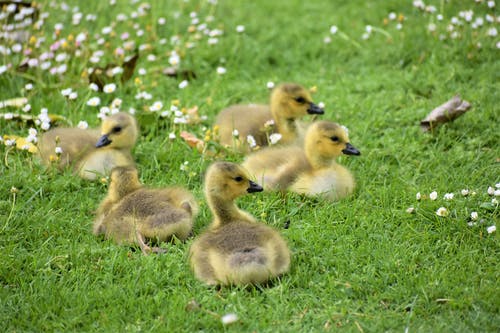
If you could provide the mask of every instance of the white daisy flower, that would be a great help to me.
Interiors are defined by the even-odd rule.
[[[489,227],[487,227],[487,231],[489,235],[490,234],[496,231],[496,227],[497,226],[493,225]]]
[[[270,81],[266,83],[266,85],[268,89],[273,89],[275,85],[274,82]]]
[[[61,62],[65,61],[68,57],[69,56],[65,53],[59,53],[55,58],[56,62]]]
[[[429,194],[429,198],[434,201],[435,200],[437,199],[438,195],[439,194],[435,191],[434,191]]]
[[[245,30],[245,26],[241,25],[237,25],[239,26],[236,26],[236,31],[239,33],[243,33]]]
[[[222,67],[217,67],[217,74],[222,75],[226,73],[227,72],[226,68]]]
[[[72,88],[69,88],[61,90],[61,94],[66,97],[66,96],[70,96],[68,95],[72,92]]]
[[[112,83],[108,84],[106,84],[103,88],[103,92],[107,93],[110,94],[108,93],[113,93],[116,89],[116,84]]]
[[[282,135],[278,133],[275,133],[271,134],[269,138],[270,140],[270,144],[273,145],[279,142],[282,137]]]
[[[473,213],[472,211],[470,216],[473,221],[474,219],[474,221],[478,219],[478,213],[474,211]]]
[[[330,33],[333,35],[337,33],[338,31],[338,27],[334,25],[330,27]]]
[[[418,192],[416,194],[416,200],[420,201],[421,199],[421,194],[422,193]]]
[[[239,135],[239,131],[236,129],[235,128],[232,132],[232,134],[234,137],[238,137]]]
[[[252,135],[248,135],[247,138],[247,142],[251,148],[254,148],[256,146],[256,142],[253,136]]]
[[[110,34],[112,31],[112,27],[108,26],[104,27],[103,27],[101,31],[101,33],[107,35],[105,34]]]
[[[172,140],[176,139],[176,134],[173,132],[172,131],[169,135],[169,139]]]
[[[77,126],[78,128],[83,129],[84,129],[84,130],[88,128],[88,123],[85,121],[79,121],[78,125]]]
[[[99,89],[98,85],[94,83],[90,83],[89,85],[89,89],[94,91],[98,91]]]
[[[467,189],[462,189],[461,192],[462,196],[468,196],[469,194],[469,190]]]
[[[181,171],[185,171],[189,168],[188,163],[189,165],[189,161],[184,161],[182,165],[181,163],[180,169]]]
[[[46,130],[50,129],[50,122],[49,122],[43,121],[45,122],[42,122],[40,127],[44,130]]]
[[[487,193],[490,195],[494,195],[495,189],[496,188],[494,188],[490,186],[489,186],[487,190]]]
[[[174,124],[187,124],[188,121],[186,117],[175,117],[174,120]]]
[[[182,80],[184,81],[180,82],[178,87],[181,89],[182,89],[186,88],[189,84],[190,83],[186,80]]]
[[[93,97],[87,101],[87,105],[90,106],[91,106],[95,107],[99,105],[101,101],[99,97]]]
[[[163,103],[161,101],[157,101],[155,102],[149,107],[150,111],[160,111],[163,107]]]
[[[273,119],[269,120],[264,123],[264,127],[267,128],[274,126],[275,123]]]
[[[444,207],[440,207],[436,212],[436,216],[437,215],[441,217],[447,217],[449,214],[448,210]]]
[[[454,194],[452,193],[447,193],[444,195],[444,199],[447,200],[452,200],[454,198]]]
[[[224,325],[228,325],[236,322],[240,319],[238,317],[235,313],[228,313],[221,317],[222,324]]]
[[[180,61],[180,57],[175,50],[171,52],[168,62],[173,66],[175,66],[179,65]]]
[[[57,146],[56,148],[55,146],[55,153],[58,155],[62,154],[63,151],[61,147]]]

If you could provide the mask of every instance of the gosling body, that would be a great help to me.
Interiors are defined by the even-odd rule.
[[[335,161],[341,154],[352,155],[360,155],[360,151],[350,144],[347,131],[341,126],[335,123],[327,121],[319,121],[310,125],[305,136],[305,141],[303,147],[294,146],[282,147],[270,147],[249,155],[242,164],[257,180],[262,180],[265,190],[287,190],[310,196],[321,196],[331,200],[336,200],[348,196],[355,190],[355,180],[350,171]]]
[[[323,110],[313,103],[309,92],[300,85],[292,83],[286,83],[276,87],[271,94],[270,101],[270,105],[237,105],[231,106],[221,111],[217,117],[215,124],[219,129],[219,139],[221,144],[243,151],[249,151],[248,136],[252,136],[257,146],[267,146],[269,143],[269,135],[273,133],[279,133],[281,136],[280,143],[290,143],[298,140],[301,135],[301,127],[296,121],[308,114],[324,114]]]
[[[134,117],[126,113],[120,112],[104,119],[99,130],[93,129],[85,130],[77,128],[55,128],[43,134],[38,143],[39,154],[44,164],[48,165],[55,164],[60,171],[69,166],[83,179],[94,180],[103,175],[107,175],[114,167],[134,165],[134,161],[131,152],[138,136],[138,127]],[[56,147],[60,147],[63,152],[58,155],[55,151]]]
[[[145,254],[152,252],[162,252],[158,247],[150,247],[147,242],[152,241],[156,243],[170,240],[173,236],[184,241],[191,233],[194,218],[198,211],[198,206],[193,195],[183,187],[173,187],[157,189],[146,188],[139,182],[137,171],[134,167],[118,167],[113,169],[108,194],[99,207],[93,229],[94,235],[103,235],[108,239],[112,239],[119,244],[138,245]]]
[[[190,262],[195,275],[198,279],[210,285],[226,285],[230,284],[239,285],[263,283],[288,271],[290,266],[290,251],[285,241],[276,230],[259,222],[250,214],[240,209],[235,205],[234,200],[242,194],[262,191],[262,187],[249,180],[248,175],[244,169],[234,163],[222,162],[216,162],[208,169],[205,180],[205,194],[214,219],[210,227],[194,241],[190,249]]]

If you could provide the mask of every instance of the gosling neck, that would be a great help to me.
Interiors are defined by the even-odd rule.
[[[282,112],[279,112],[279,109],[283,107],[280,105],[275,105],[271,104],[271,113],[273,117],[276,129],[276,130],[281,136],[281,142],[289,142],[294,140],[297,135],[297,125],[294,118],[288,118],[281,116]]]
[[[109,191],[109,197],[113,202],[117,202],[123,198],[127,195],[141,188],[143,186],[139,184],[129,184],[125,183],[115,184],[111,183]]]
[[[232,222],[238,220],[248,220],[246,214],[238,208],[235,204],[233,200],[229,200],[213,195],[209,195],[207,198],[208,204],[214,216],[214,220],[212,224],[212,229]]]
[[[327,157],[323,156],[319,154],[313,150],[309,149],[306,149],[306,156],[312,168],[316,170],[325,168],[329,168],[334,166],[337,165],[336,161],[336,157],[329,156]]]

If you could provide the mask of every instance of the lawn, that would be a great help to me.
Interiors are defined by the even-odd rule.
[[[499,244],[498,240],[500,176],[500,69],[499,4],[492,1],[385,1],[308,1],[224,0],[73,1],[41,1],[35,13],[5,5],[0,16],[3,32],[0,41],[0,176],[0,323],[6,332],[76,331],[129,332],[304,332],[341,331],[364,332],[496,332],[500,329]],[[167,254],[146,256],[137,250],[94,237],[91,232],[95,211],[107,190],[106,180],[91,182],[76,178],[69,170],[61,173],[45,168],[27,148],[31,127],[41,134],[48,124],[36,120],[43,112],[61,117],[49,125],[98,127],[98,116],[114,108],[135,113],[142,131],[134,152],[142,183],[152,187],[183,185],[192,191],[202,207],[193,231],[196,236],[212,221],[202,190],[204,169],[217,158],[240,162],[244,156],[221,149],[209,131],[217,112],[234,103],[267,103],[270,83],[297,82],[312,90],[315,103],[324,103],[324,118],[348,126],[351,143],[362,152],[360,157],[344,156],[339,161],[355,174],[358,188],[353,196],[334,203],[292,194],[258,193],[240,198],[238,205],[281,232],[292,250],[292,270],[268,286],[209,288],[194,278],[186,259],[191,240],[164,245]],[[428,133],[421,132],[419,121],[457,93],[473,105],[469,113]],[[202,153],[180,137],[184,130],[204,140]],[[237,322],[223,325],[222,316],[235,313]],[[100,83],[105,88],[95,91],[88,81]],[[172,75],[165,75],[166,68],[174,68]],[[130,59],[138,55],[135,67]]]

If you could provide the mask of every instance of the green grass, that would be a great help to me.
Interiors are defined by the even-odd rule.
[[[86,119],[91,126],[98,126],[97,109],[85,104],[92,95],[101,97],[101,106],[121,97],[123,110],[136,109],[143,133],[134,151],[143,182],[151,187],[182,184],[194,192],[202,207],[194,228],[198,235],[212,219],[202,195],[202,175],[214,158],[205,157],[178,138],[182,129],[203,137],[220,108],[238,102],[265,102],[268,98],[267,82],[298,82],[307,87],[317,86],[314,100],[326,103],[326,118],[348,126],[352,143],[363,153],[359,158],[347,157],[340,161],[354,172],[358,184],[355,196],[333,203],[290,195],[262,193],[242,198],[238,205],[280,230],[294,253],[291,271],[269,287],[212,289],[195,280],[186,260],[190,242],[168,245],[168,254],[146,257],[137,251],[95,238],[91,233],[94,212],[106,192],[106,185],[76,179],[69,171],[61,174],[43,168],[31,154],[0,144],[0,324],[7,332],[74,331],[136,332],[140,331],[315,332],[321,331],[496,332],[500,326],[499,247],[497,232],[489,234],[485,228],[499,223],[499,211],[485,190],[499,182],[500,135],[498,37],[488,36],[487,30],[500,25],[488,22],[474,30],[468,22],[459,27],[460,37],[452,40],[445,26],[462,10],[472,9],[475,16],[498,15],[498,10],[472,1],[432,1],[438,12],[429,15],[412,6],[412,1],[218,1],[218,5],[194,1],[151,1],[152,10],[133,20],[130,16],[140,5],[124,1],[108,8],[108,1],[69,1],[70,12],[42,0],[42,12],[51,13],[35,36],[47,38],[31,55],[37,57],[53,43],[54,24],[64,23],[60,38],[88,31],[80,59],[68,48],[67,73],[55,76],[35,67],[23,72],[15,70],[23,57],[19,53],[0,57],[0,65],[13,64],[0,78],[0,100],[26,95],[32,108],[27,114],[38,115],[42,107],[67,118],[70,125]],[[90,92],[83,71],[94,65],[87,61],[94,50],[105,51],[99,66],[122,61],[113,57],[113,50],[122,43],[120,35],[127,31],[138,46],[147,43],[151,48],[141,50],[134,76],[112,94]],[[471,112],[429,134],[421,133],[418,123],[427,113],[457,93],[474,105]],[[166,110],[176,98],[182,107],[199,106],[199,114],[208,117],[201,125],[180,125],[144,110],[155,101],[162,101]],[[168,63],[171,35],[180,36],[181,69],[194,71],[197,77],[184,89],[178,89],[181,78],[168,78],[160,72]],[[225,31],[216,45],[208,45],[206,35],[196,41],[188,31],[190,12],[196,12],[202,24],[210,14],[214,18],[207,26]],[[0,134],[28,135],[29,124],[0,118]],[[125,22],[116,22],[116,37],[104,36],[109,45],[98,45],[95,34],[115,22],[118,12],[129,16]],[[397,30],[395,21],[383,22],[390,12],[404,15],[403,29]],[[239,322],[223,327],[219,316],[236,312]],[[73,27],[71,9],[77,4],[84,15],[81,23]],[[77,100],[67,100],[59,91],[69,87],[78,92]],[[434,190],[439,194],[437,201],[414,199],[417,191],[426,196]],[[362,40],[366,25],[385,30]],[[149,101],[134,99],[141,88],[154,96]],[[467,226],[473,210],[480,214],[477,226]],[[434,213],[442,205],[451,213],[446,219]],[[96,22],[85,22],[85,14],[97,14]],[[426,29],[432,21],[438,26],[435,35]],[[202,308],[191,310],[187,306],[194,299]],[[442,199],[446,191],[456,194],[452,201]],[[218,65],[227,68],[225,76],[215,73]],[[227,160],[242,161],[240,155],[228,154]],[[179,169],[184,160],[190,162],[187,172]],[[330,36],[330,26],[337,25],[340,32]],[[462,198],[460,189],[477,192]],[[236,33],[236,25],[245,25],[245,33]],[[30,92],[23,89],[30,81],[35,87]],[[178,134],[176,141],[167,139],[170,132]],[[158,17],[166,17],[166,25],[158,25]],[[197,42],[193,49],[184,46],[187,41]],[[0,113],[22,111],[5,107]],[[405,212],[410,205],[416,209],[414,215]],[[148,54],[156,54],[156,61],[147,61]],[[146,75],[138,75],[139,67],[147,70]],[[144,36],[136,36],[137,29],[144,29]],[[322,42],[329,34],[332,42]],[[435,20],[439,12],[444,21]]]

